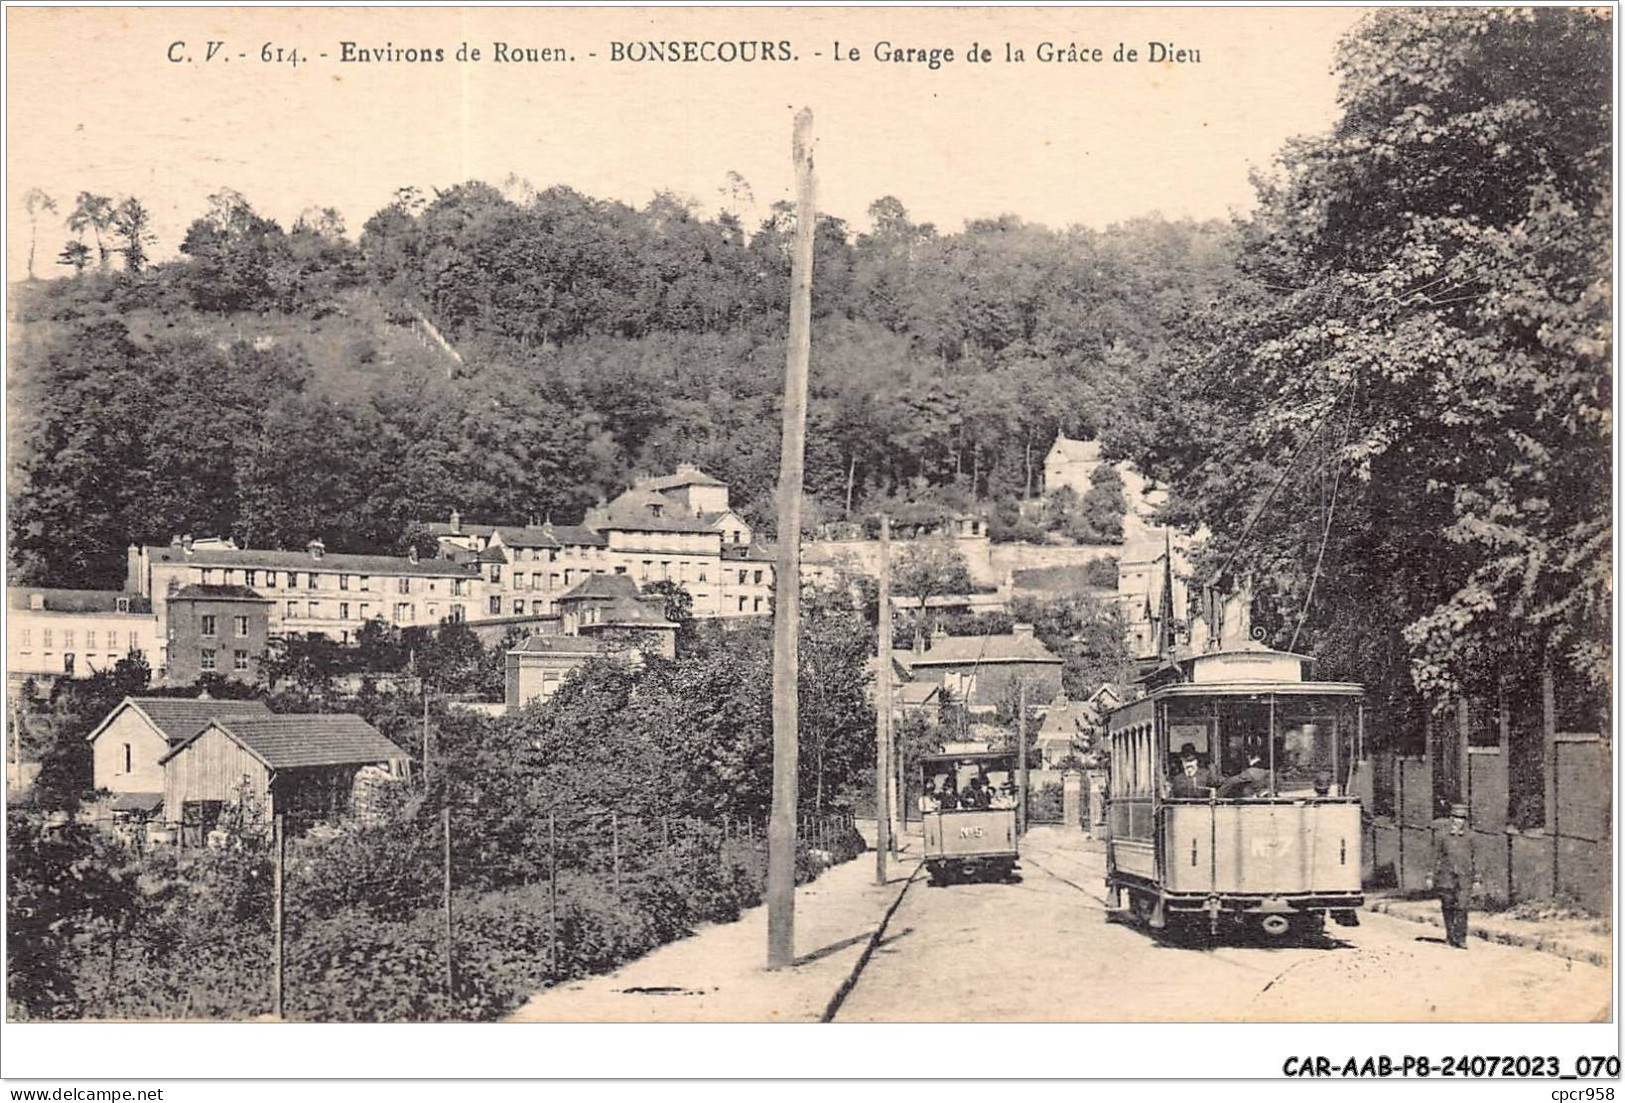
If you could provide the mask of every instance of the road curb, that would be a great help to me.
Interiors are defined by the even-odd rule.
[[[819,1020],[820,1024],[832,1021],[855,986],[872,955],[883,939],[892,917],[899,907],[923,866],[922,862],[915,858],[914,867],[895,898],[888,907],[849,974],[843,981],[831,998]]]
[[[1595,951],[1579,949],[1567,944],[1536,936],[1527,936],[1470,925],[1468,932],[1471,937],[1492,943],[1530,949],[1593,965],[1606,969],[1610,967],[1609,955]],[[1437,929],[1443,929],[1442,917],[1437,919],[1430,915],[1418,915],[1394,908],[1391,901],[1384,900],[1367,900],[1365,910]]]

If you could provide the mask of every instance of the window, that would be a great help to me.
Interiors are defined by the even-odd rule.
[[[205,649],[201,651],[200,660],[200,669],[206,672],[213,672],[216,668],[216,662],[215,651],[211,649]]]
[[[413,606],[409,603],[397,603],[395,606],[395,621],[398,623],[410,623],[413,618]]]
[[[464,606],[460,604],[455,604],[450,607],[450,619],[454,622],[459,622],[463,620],[465,615],[464,610]]]
[[[738,611],[742,613],[746,610],[746,603],[747,599],[742,596],[738,598]]]
[[[361,603],[359,606],[359,619],[366,620],[370,618],[370,603]]]
[[[66,653],[63,658],[64,659],[63,666],[64,673],[69,676],[73,675],[75,671],[75,655],[72,653]]]
[[[339,618],[345,620],[349,619],[350,615],[350,606],[348,602],[339,602]]]
[[[236,637],[243,638],[249,636],[249,617],[245,616],[236,616],[234,619],[234,629]]]
[[[65,649],[72,650],[75,646],[75,634],[73,630],[69,629],[65,629],[63,633]]]
[[[297,573],[290,571],[286,573],[286,586],[289,588],[295,588],[297,585]]]
[[[130,613],[130,600],[126,597],[120,597],[116,599],[116,611],[119,613]]]
[[[365,592],[369,591],[370,585],[370,580],[368,576],[359,576],[359,587],[360,591]]]
[[[557,572],[551,572],[549,578],[549,589],[555,589],[559,588],[561,575]]]
[[[502,576],[502,568],[500,564],[491,564],[489,570],[489,581],[493,583],[500,583]]]
[[[438,603],[429,603],[427,607],[428,620],[434,621],[438,620]]]
[[[308,616],[313,619],[319,617],[319,603],[311,600],[308,604]]]
[[[741,541],[741,532],[738,530],[734,530],[731,535],[732,539],[732,543],[738,545]]]
[[[761,612],[762,598],[755,598],[754,601],[753,612]]]
[[[257,582],[257,570],[245,570],[245,585],[251,587],[255,586]]]
[[[85,646],[87,651],[91,651],[96,649],[96,635],[95,630],[91,629],[86,631],[86,639]]]
[[[201,583],[206,586],[214,583],[214,572],[212,568],[201,568]]]
[[[403,594],[411,593],[410,578],[403,577],[398,579],[398,593]]]
[[[128,774],[133,772],[133,748],[131,743],[124,743],[122,746],[122,758],[123,764],[122,773]]]
[[[614,569],[615,574],[625,575],[628,569],[623,565],[617,565]]]
[[[741,569],[738,573],[738,583],[742,585],[746,584],[748,579],[748,572]]]
[[[286,617],[291,618],[298,618],[298,603],[295,601],[288,601],[286,605]]]
[[[525,611],[525,603],[523,599],[514,599],[512,603],[512,610],[514,615],[523,615]]]
[[[307,572],[307,589],[318,589],[318,575],[314,572]]]
[[[763,580],[763,571],[757,569],[754,573],[753,580],[755,584],[760,585]]]
[[[465,580],[459,579],[452,579],[452,596],[457,597],[466,596],[465,586],[466,586]]]
[[[341,591],[349,589],[350,576],[346,574],[339,574],[339,588]]]
[[[141,654],[138,644],[137,633],[133,631],[128,633],[128,650],[133,654]]]
[[[53,630],[49,628],[42,629],[43,645],[46,651],[52,650],[53,644]]]
[[[233,655],[233,670],[239,672],[246,672],[249,668],[249,655],[247,651],[243,650],[234,650]]]
[[[500,596],[492,595],[489,600],[489,610],[491,615],[497,616],[501,614],[501,600]]]
[[[697,573],[697,582],[702,583],[706,583],[708,580],[708,571],[702,566]]]
[[[30,648],[32,643],[32,635],[31,628],[24,626],[21,630],[21,646],[25,649]]]
[[[533,615],[542,615],[545,611],[545,603],[539,599],[531,602],[531,611]]]

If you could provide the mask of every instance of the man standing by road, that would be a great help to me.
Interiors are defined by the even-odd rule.
[[[1448,816],[1433,820],[1434,868],[1428,880],[1429,887],[1439,894],[1448,945],[1458,948],[1466,948],[1470,899],[1481,890],[1473,872],[1471,836],[1468,830],[1468,806],[1458,803],[1450,806]]]

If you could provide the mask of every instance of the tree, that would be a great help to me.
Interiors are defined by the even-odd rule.
[[[1367,15],[1339,48],[1342,118],[1330,134],[1289,144],[1274,176],[1260,180],[1260,210],[1243,229],[1242,275],[1190,329],[1192,359],[1161,386],[1183,400],[1164,416],[1145,459],[1175,480],[1174,516],[1214,531],[1208,569],[1225,560],[1256,575],[1260,605],[1254,620],[1284,646],[1301,637],[1320,655],[1322,675],[1366,681],[1393,708],[1417,691],[1434,707],[1467,693],[1494,694],[1499,674],[1538,669],[1542,654],[1605,697],[1610,596],[1609,407],[1611,205],[1608,17],[1580,9],[1393,10]],[[1277,484],[1268,510],[1241,547],[1236,542]]]
[[[156,237],[151,230],[151,215],[142,203],[134,197],[127,197],[110,212],[109,223],[113,231],[124,243],[119,250],[123,254],[127,273],[138,273],[144,268],[147,258],[147,248],[156,242]]]
[[[29,280],[35,279],[34,264],[38,225],[38,218],[41,213],[57,213],[57,201],[38,187],[30,187],[24,194],[23,201],[30,225],[30,236],[27,266],[27,275]]]
[[[104,270],[107,266],[110,251],[103,239],[103,231],[111,229],[115,205],[110,197],[82,191],[77,195],[75,206],[66,219],[67,229],[81,236],[87,228],[94,235],[99,267]]]
[[[75,277],[80,277],[90,262],[91,256],[91,249],[81,241],[70,241],[65,244],[58,257],[58,263],[73,267]]]
[[[893,568],[893,584],[899,595],[914,599],[918,608],[917,631],[925,631],[926,608],[930,598],[943,595],[971,593],[974,587],[965,559],[946,537],[934,537],[909,541],[904,545]]]

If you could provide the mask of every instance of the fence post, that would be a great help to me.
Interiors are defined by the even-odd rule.
[[[619,894],[622,886],[620,846],[619,842],[618,813],[612,809],[610,815],[611,821],[612,863],[613,881],[615,892]]]
[[[549,856],[549,975],[556,979],[558,975],[557,960],[557,858],[556,835],[556,814],[550,810],[548,818]]]
[[[284,1018],[284,957],[285,913],[284,895],[285,889],[285,813],[277,812],[274,817],[273,830],[273,971],[272,975],[273,1015],[278,1021]]]

